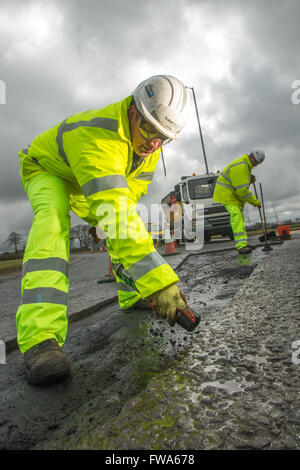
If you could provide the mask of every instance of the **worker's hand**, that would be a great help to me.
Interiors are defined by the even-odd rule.
[[[256,182],[256,178],[255,175],[251,175],[251,183],[255,183]]]
[[[258,199],[258,202],[257,207],[259,208],[263,207],[261,205],[261,203]]]
[[[170,326],[174,326],[176,319],[176,309],[186,309],[186,302],[182,299],[181,294],[179,289],[176,285],[172,285],[151,295],[150,298],[156,311],[161,318],[167,318],[168,322]]]

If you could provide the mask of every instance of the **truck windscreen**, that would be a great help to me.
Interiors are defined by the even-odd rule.
[[[206,178],[204,179],[196,179],[188,181],[188,186],[189,190],[190,198],[195,200],[198,199],[207,199],[212,197],[213,195],[216,179],[217,178]]]

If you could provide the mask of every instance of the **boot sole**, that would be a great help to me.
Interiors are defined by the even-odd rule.
[[[54,382],[61,380],[70,376],[70,369],[65,369],[58,371],[54,372],[48,375],[46,375],[42,377],[37,377],[35,378],[30,376],[30,372],[29,371],[25,369],[26,376],[29,383],[33,385],[39,385]]]

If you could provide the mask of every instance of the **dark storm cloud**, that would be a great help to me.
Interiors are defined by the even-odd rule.
[[[17,194],[11,182],[15,177],[17,166],[17,151],[31,141],[33,137],[68,115],[90,106],[99,107],[120,99],[130,92],[143,77],[140,70],[140,77],[136,76],[135,62],[142,56],[147,61],[161,59],[176,43],[176,30],[182,27],[181,15],[172,17],[174,28],[173,36],[169,31],[163,47],[159,47],[159,58],[157,58],[158,47],[161,43],[165,16],[170,20],[170,9],[165,5],[157,9],[159,2],[152,2],[148,5],[141,2],[113,2],[101,3],[89,0],[89,2],[59,1],[48,2],[54,10],[45,10],[45,19],[49,13],[52,19],[57,12],[57,19],[61,16],[61,27],[53,28],[53,33],[46,39],[49,44],[42,42],[36,51],[34,41],[14,30],[13,16],[19,13],[26,22],[26,4],[28,8],[28,18],[32,15],[31,7],[42,5],[44,2],[4,2],[1,9],[5,14],[4,19],[10,18],[12,28],[9,34],[0,28],[2,67],[1,78],[7,85],[7,102],[5,109],[1,108],[1,140],[3,144],[1,150],[1,158],[9,162],[2,170],[1,197],[9,201],[20,195],[19,188]],[[98,92],[91,98],[87,95],[83,103],[76,99],[78,89],[84,92],[85,88],[94,88]],[[37,7],[36,13],[42,13]],[[19,12],[20,4],[23,10]]]

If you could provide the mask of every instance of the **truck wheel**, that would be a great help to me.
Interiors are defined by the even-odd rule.
[[[196,236],[189,238],[184,235],[182,240],[183,242],[187,242],[190,243],[195,241],[196,237]]]

